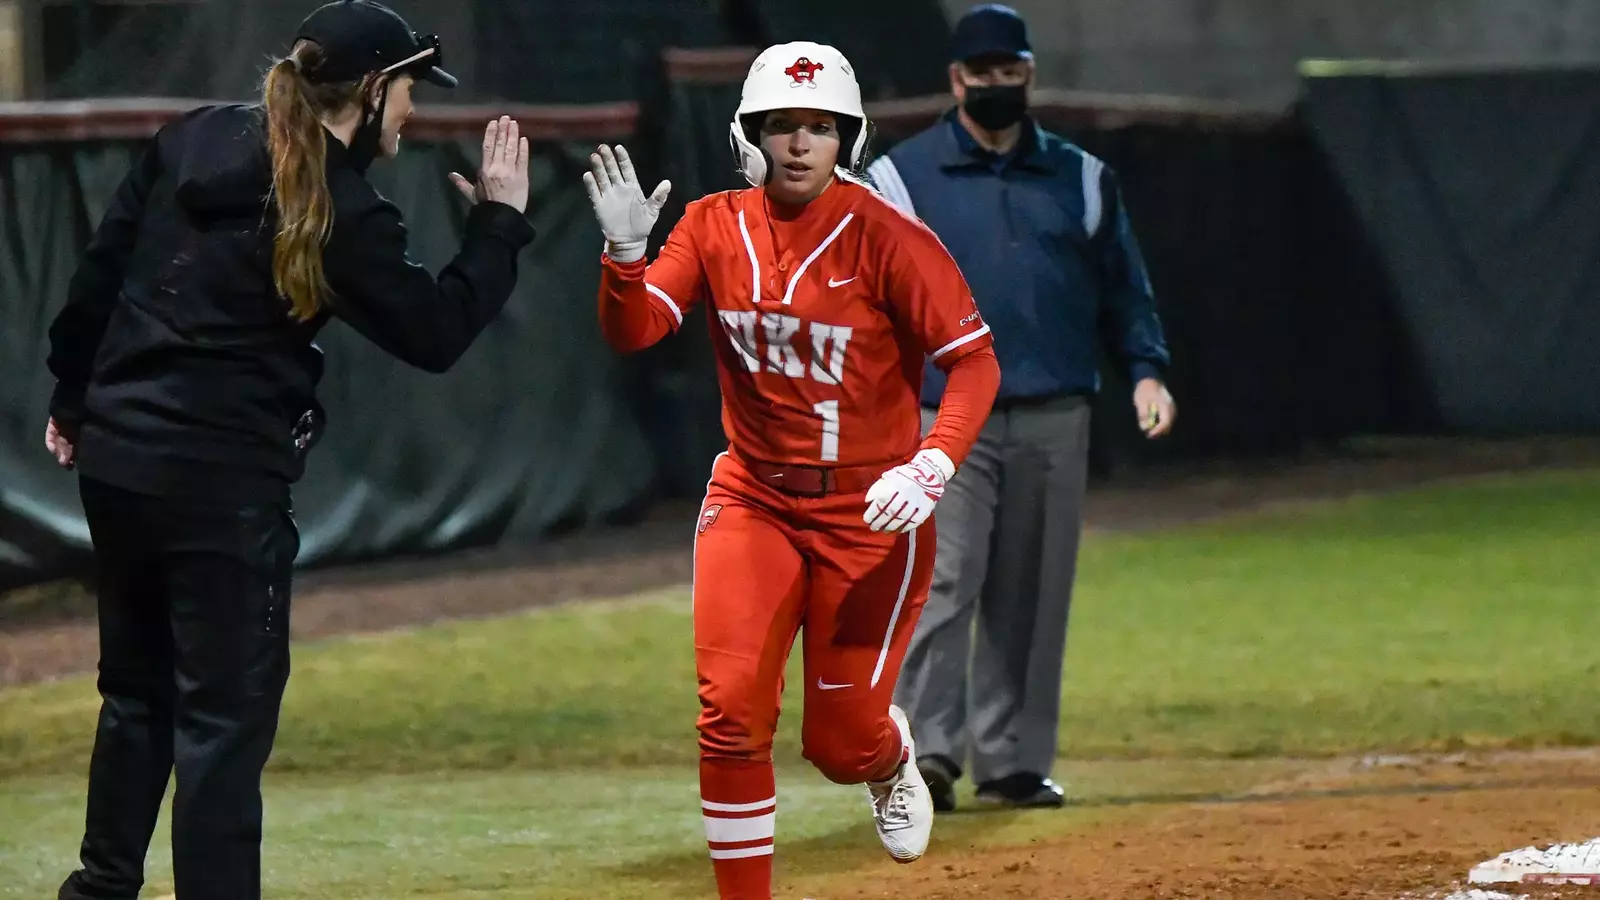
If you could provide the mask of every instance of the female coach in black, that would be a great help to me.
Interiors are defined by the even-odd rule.
[[[290,56],[270,67],[259,105],[222,105],[196,110],[161,130],[120,186],[70,286],[67,304],[52,325],[48,366],[57,379],[46,443],[62,465],[75,468],[97,559],[101,709],[91,763],[81,867],[62,884],[60,899],[135,898],[142,886],[144,861],[171,771],[177,771],[171,842],[178,900],[254,900],[260,896],[261,777],[272,748],[288,672],[291,567],[300,546],[289,497],[323,420],[314,392],[323,366],[313,338],[332,316],[342,319],[389,353],[430,373],[448,370],[503,307],[515,283],[517,254],[534,236],[526,220],[528,145],[509,118],[488,125],[478,181],[451,178],[473,202],[461,251],[436,279],[409,258],[401,215],[362,176],[374,158],[396,154],[414,79],[452,88],[436,37],[420,37],[395,13],[369,0],[340,0],[317,9],[300,27]]]

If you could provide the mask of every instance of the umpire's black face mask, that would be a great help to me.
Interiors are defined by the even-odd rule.
[[[956,66],[961,92],[961,108],[974,123],[988,131],[1000,131],[1019,123],[1027,115],[1032,67],[1028,60],[1011,55],[968,60]]]

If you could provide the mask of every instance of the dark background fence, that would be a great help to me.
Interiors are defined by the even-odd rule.
[[[1093,430],[1098,469],[1128,472],[1192,461],[1286,455],[1372,433],[1573,432],[1600,426],[1593,339],[1600,333],[1594,132],[1600,125],[1600,74],[1589,70],[1396,78],[1379,74],[1309,79],[1302,104],[1288,114],[1044,92],[1036,111],[1042,122],[1102,157],[1120,173],[1170,335],[1181,420],[1170,442],[1138,439],[1125,385],[1110,369]],[[631,60],[635,101],[589,105],[433,107],[412,121],[400,160],[374,168],[379,188],[405,211],[418,259],[436,269],[452,254],[465,211],[444,173],[470,164],[483,121],[509,109],[536,141],[532,218],[539,229],[514,300],[454,372],[438,377],[407,370],[337,324],[323,338],[330,366],[323,390],[332,425],[297,493],[305,567],[545,538],[558,531],[623,523],[663,499],[697,497],[723,440],[704,318],[647,352],[619,359],[601,342],[593,313],[600,238],[579,179],[587,153],[598,141],[628,141],[646,174],[675,182],[658,244],[690,198],[738,186],[726,146],[726,123],[753,51],[739,48],[670,48]],[[45,334],[79,253],[135,147],[186,102],[130,101],[125,107],[0,106],[0,588],[81,572],[88,546],[71,476],[56,469],[41,445],[49,386]],[[880,151],[935,120],[948,103],[925,84],[911,97],[884,76],[872,107]],[[789,36],[776,4],[756,23],[729,21],[726,28]],[[882,71],[912,71],[914,59],[899,59]]]
[[[415,28],[440,34],[449,68],[463,79],[460,87],[448,93],[433,90],[429,98],[459,102],[509,101],[546,104],[603,103],[638,97],[663,50],[676,47],[760,46],[798,38],[832,43],[851,57],[868,97],[876,99],[922,95],[941,88],[947,24],[938,0],[809,0],[805,3],[753,0],[398,0],[394,4]],[[80,0],[42,0],[28,6],[31,30],[44,40],[31,76],[30,99],[174,96],[241,97],[253,91],[269,54],[285,52],[294,23],[326,0],[207,0],[200,2],[97,3]]]

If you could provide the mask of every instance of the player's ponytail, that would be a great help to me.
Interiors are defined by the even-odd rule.
[[[287,57],[276,62],[267,72],[263,86],[263,104],[272,171],[273,195],[277,210],[277,228],[274,240],[273,277],[278,293],[289,301],[295,319],[306,321],[318,313],[329,290],[324,274],[322,252],[333,223],[332,201],[326,178],[326,134],[321,116],[334,113],[358,99],[362,82],[312,84],[304,75],[321,63],[322,53],[319,45],[301,40]]]

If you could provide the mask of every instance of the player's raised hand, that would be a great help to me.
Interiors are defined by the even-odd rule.
[[[954,464],[945,453],[937,449],[931,448],[919,451],[911,460],[884,473],[867,494],[867,508],[862,518],[873,531],[901,532],[914,530],[928,519],[954,473]]]
[[[603,145],[590,155],[591,171],[584,174],[583,178],[599,224],[607,242],[607,255],[619,262],[634,262],[644,257],[647,241],[670,192],[670,181],[662,180],[648,198],[642,191],[631,159],[623,146],[610,147]]]

